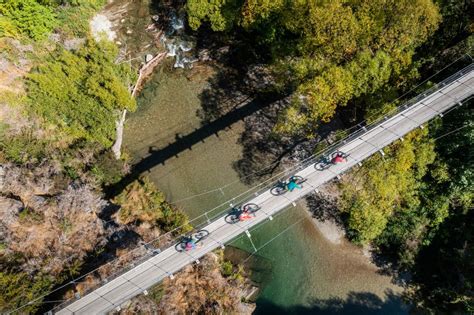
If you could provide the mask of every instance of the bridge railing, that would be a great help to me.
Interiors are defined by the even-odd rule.
[[[323,157],[329,155],[343,145],[356,139],[365,133],[375,128],[385,121],[403,112],[424,99],[438,92],[441,88],[454,82],[466,74],[474,70],[474,63],[472,63],[441,81],[432,85],[431,87],[400,105],[391,110],[368,122],[367,121],[363,121],[350,128],[351,132],[346,136],[339,140],[331,144],[322,151],[324,152],[319,152],[314,156],[313,156],[298,167],[298,169],[302,169],[318,161]],[[462,100],[458,100],[459,104]]]
[[[471,64],[443,80],[435,84],[420,94],[408,100],[401,105],[369,122],[363,121],[346,130],[349,134],[331,144],[295,165],[268,178],[258,184],[198,216],[188,222],[192,227],[191,233],[198,231],[213,221],[217,220],[228,214],[232,207],[244,204],[259,195],[269,190],[278,179],[287,178],[298,171],[305,168],[336,151],[339,147],[356,139],[366,132],[371,130],[384,121],[389,119],[406,110],[423,99],[437,92],[446,85],[454,82],[466,74],[474,70],[474,63]],[[55,306],[53,312],[61,309],[105,284],[122,275],[162,251],[176,244],[182,237],[182,226],[175,229],[139,246],[123,256],[96,269],[82,276],[77,281],[72,281],[61,288],[62,292],[69,290],[75,292],[73,296],[62,303]],[[90,277],[100,280],[91,282]]]

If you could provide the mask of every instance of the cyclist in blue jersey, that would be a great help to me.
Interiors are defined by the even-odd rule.
[[[291,192],[296,188],[301,189],[302,187],[301,185],[297,184],[294,178],[292,176],[288,181],[287,185],[287,189]]]

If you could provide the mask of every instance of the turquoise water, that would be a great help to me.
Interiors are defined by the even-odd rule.
[[[270,280],[264,285],[264,289],[257,301],[257,314],[275,314],[279,313],[292,314],[407,314],[408,311],[399,298],[400,289],[390,283],[390,278],[377,273],[376,269],[369,264],[358,248],[346,243],[335,245],[325,240],[315,227],[312,221],[307,215],[302,206],[287,209],[271,222],[263,224],[250,233],[256,247],[266,246],[257,252],[258,256],[270,262],[272,267]],[[244,237],[232,244],[252,252],[253,245]]]
[[[264,265],[270,274],[261,285],[263,289],[257,301],[257,314],[401,314],[408,313],[399,297],[401,288],[391,283],[391,278],[380,274],[363,254],[361,249],[345,241],[340,244],[334,244],[326,240],[318,230],[301,202],[297,206],[284,210],[272,221],[268,221],[250,231],[253,245],[245,234],[230,244],[250,252],[254,252],[254,246],[259,249],[253,261],[255,270]],[[206,138],[149,170],[148,175],[167,195],[169,200],[177,204],[191,217],[196,217],[248,188],[237,180],[238,176],[231,165],[243,155],[238,141],[244,126],[240,121],[227,129]],[[126,126],[125,145],[131,156],[137,161],[149,155],[150,149],[157,150],[163,149],[181,137],[202,127],[196,112],[201,106],[199,93],[208,86],[208,79],[215,74],[212,68],[199,66],[190,71],[173,70],[167,62],[145,88],[139,100],[139,111],[130,116]],[[214,189],[226,185],[224,189]]]

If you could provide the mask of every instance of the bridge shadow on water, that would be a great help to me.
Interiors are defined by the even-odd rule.
[[[378,315],[394,315],[409,314],[409,307],[402,300],[400,295],[388,290],[384,299],[370,292],[350,292],[345,300],[337,297],[326,299],[314,299],[308,304],[310,305],[285,307],[279,306],[265,299],[257,300],[257,307],[253,315],[281,315],[285,314],[304,315]]]
[[[218,133],[230,127],[237,122],[247,117],[268,106],[282,97],[279,95],[264,97],[257,97],[237,108],[204,125],[190,133],[184,136],[176,135],[175,141],[162,148],[149,147],[149,155],[143,158],[137,163],[133,165],[131,173],[116,184],[110,186],[105,189],[107,195],[111,196],[120,191],[126,186],[138,178],[142,174],[147,171],[160,164],[165,164],[167,160],[173,157],[177,157],[181,153],[187,150],[192,150],[192,146],[204,141],[209,137],[213,135],[219,137]]]

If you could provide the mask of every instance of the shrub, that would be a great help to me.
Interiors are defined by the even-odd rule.
[[[26,206],[19,214],[19,219],[21,223],[40,223],[44,221],[44,216],[40,213],[33,210],[27,207]]]
[[[0,3],[0,36],[17,37],[20,35],[25,35],[35,40],[40,40],[45,38],[57,24],[56,16],[51,8],[40,4],[34,0],[2,0]]]
[[[125,174],[126,166],[126,162],[123,160],[118,160],[114,157],[112,152],[108,151],[99,153],[94,164],[91,169],[91,172],[94,174],[101,184],[105,185],[109,185],[117,183]]]
[[[229,261],[223,261],[221,264],[221,272],[223,276],[228,277],[232,275],[233,273],[233,266],[231,262]]]
[[[89,141],[97,141],[107,148],[111,145],[115,136],[115,120],[122,109],[134,110],[136,105],[134,100],[128,91],[125,82],[134,80],[131,72],[125,65],[116,65],[114,61],[118,53],[117,49],[113,44],[105,42],[96,43],[92,40],[88,40],[84,47],[75,52],[60,49],[49,59],[29,74],[27,83],[29,104],[32,111],[40,116],[47,122],[56,126],[74,139],[84,138]]]
[[[44,157],[47,151],[49,146],[49,142],[45,140],[40,140],[36,139],[28,132],[15,136],[8,136],[0,132],[2,136],[0,139],[0,151],[6,160],[11,161],[15,163],[21,164],[25,163],[29,161],[39,160]]]
[[[68,3],[58,8],[58,20],[61,26],[58,30],[61,33],[67,36],[76,37],[85,37],[89,32],[89,22],[94,14],[107,2],[103,0],[76,0],[72,1],[68,1]]]

